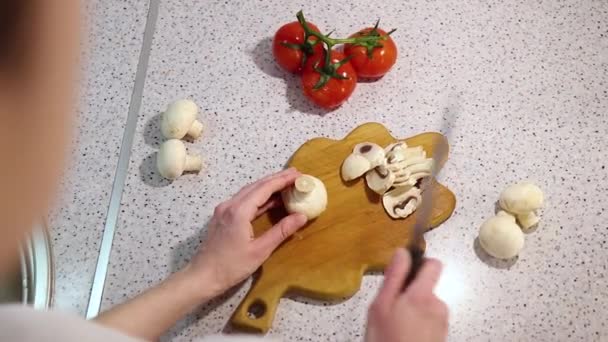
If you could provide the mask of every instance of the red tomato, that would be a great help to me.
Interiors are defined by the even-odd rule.
[[[344,48],[344,52],[347,56],[352,55],[351,63],[360,77],[373,78],[377,78],[381,77],[387,73],[395,63],[397,58],[397,46],[389,35],[387,40],[381,40],[378,42],[384,46],[380,47],[374,47],[371,60],[367,54],[367,49],[363,46],[345,44]],[[367,28],[349,37],[355,37],[364,36],[374,28]],[[377,31],[380,35],[386,35],[386,32],[378,28]]]
[[[304,38],[305,34],[304,30],[299,22],[295,21],[284,25],[276,32],[273,41],[273,54],[278,64],[284,69],[293,73],[299,73],[302,69],[302,59],[305,52],[301,49],[294,48],[283,45],[284,43],[291,44],[300,45],[304,43]],[[323,50],[322,44],[318,43],[313,48],[313,52],[317,53]],[[307,23],[311,30],[318,32],[320,31],[313,23]],[[309,40],[312,41],[316,40],[316,37],[310,37]]]
[[[357,75],[350,62],[345,63],[336,70],[337,74],[347,78],[339,79],[332,77],[329,80],[322,88],[314,90],[314,87],[322,76],[312,67],[318,62],[317,66],[320,68],[324,66],[324,57],[322,53],[316,54],[307,62],[301,77],[303,92],[311,101],[323,108],[330,109],[336,108],[345,102],[353,92],[356,86],[357,79]],[[345,58],[343,53],[333,50],[331,52],[331,63],[337,63]]]

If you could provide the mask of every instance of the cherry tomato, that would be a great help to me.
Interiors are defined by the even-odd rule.
[[[374,48],[372,54],[372,59],[369,58],[365,47],[356,45],[345,44],[344,48],[344,52],[347,56],[352,55],[351,63],[360,77],[373,78],[378,78],[384,76],[391,68],[395,64],[397,57],[397,46],[389,35],[388,39],[379,41],[383,46]],[[366,35],[374,29],[370,27],[362,30],[350,36],[352,38]],[[376,29],[380,35],[386,35],[386,32],[380,29]]]
[[[322,68],[324,64],[324,53],[319,54],[315,54],[306,64],[301,77],[303,92],[311,101],[323,108],[329,109],[333,109],[341,105],[348,99],[355,89],[357,80],[357,75],[350,62],[347,62],[339,67],[336,71],[337,74],[346,78],[344,79],[330,78],[328,82],[320,89],[313,89],[322,76],[314,69],[315,63],[318,68]],[[332,50],[330,55],[332,64],[337,63],[345,58],[344,54],[338,51]]]
[[[300,23],[296,21],[284,25],[276,32],[273,41],[273,54],[278,64],[287,71],[294,73],[299,73],[302,69],[302,59],[304,56],[305,52],[301,49],[286,46],[283,44],[291,44],[300,45],[304,43],[305,32]],[[320,53],[323,49],[322,44],[317,44],[312,48],[314,53]],[[319,29],[313,24],[309,22],[307,23],[311,30],[319,32]],[[309,41],[315,41],[317,37],[309,37]]]

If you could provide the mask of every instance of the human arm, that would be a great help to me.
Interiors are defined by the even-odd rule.
[[[437,342],[446,340],[448,329],[448,309],[445,303],[438,299],[433,292],[441,273],[441,264],[435,259],[426,259],[417,276],[404,292],[403,285],[411,267],[411,259],[404,249],[398,249],[385,272],[385,280],[377,296],[369,308],[367,329],[365,342]]]
[[[290,186],[300,174],[296,169],[289,169],[262,179],[243,188],[231,199],[217,206],[208,227],[206,239],[188,265],[157,286],[129,301],[113,308],[96,318],[97,322],[121,331],[129,335],[150,340],[157,339],[179,320],[198,306],[218,295],[247,278],[266,260],[277,246],[306,223],[306,216],[294,214],[287,216],[258,238],[254,237],[251,221],[269,209],[282,203],[273,194]]]

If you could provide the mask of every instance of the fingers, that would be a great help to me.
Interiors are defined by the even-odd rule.
[[[442,264],[438,260],[434,259],[426,259],[416,278],[412,282],[406,291],[407,294],[416,297],[423,297],[434,296],[433,291],[440,277],[442,269]]]
[[[275,249],[287,238],[306,224],[307,220],[306,216],[302,214],[292,214],[285,217],[261,236],[254,240],[255,249],[258,249],[261,253],[267,257]]]
[[[301,174],[297,171],[283,174],[277,177],[271,178],[254,186],[247,194],[242,197],[240,204],[243,208],[244,212],[247,216],[248,219],[253,219],[259,208],[265,204],[273,194],[282,190],[293,184],[295,180]]]
[[[258,217],[267,211],[273,208],[279,207],[282,203],[282,201],[281,197],[277,195],[273,195],[267,202],[260,207],[258,209],[255,215],[256,219]]]
[[[291,167],[282,171],[266,176],[252,183],[247,185],[241,189],[238,193],[233,196],[233,199],[240,199],[246,195],[254,188],[267,181],[278,177],[282,177],[289,174],[297,172],[296,168]]]
[[[390,304],[400,295],[406,278],[409,273],[411,266],[411,256],[403,248],[399,248],[394,254],[390,263],[386,268],[384,282],[375,301],[380,305]]]

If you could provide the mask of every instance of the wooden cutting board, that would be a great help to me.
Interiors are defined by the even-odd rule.
[[[340,141],[323,138],[315,138],[302,145],[288,163],[304,173],[316,176],[324,182],[328,193],[328,205],[326,211],[280,246],[263,265],[251,289],[234,313],[231,322],[234,327],[241,330],[265,333],[271,326],[280,298],[288,293],[324,300],[336,300],[353,295],[358,291],[364,272],[384,269],[396,249],[406,246],[412,237],[416,213],[402,220],[391,219],[384,211],[380,196],[368,189],[363,178],[346,183],[340,178],[340,168],[343,161],[352,151],[355,144],[368,141],[384,146],[401,139],[393,138],[385,127],[377,123],[367,123],[358,127]],[[449,218],[455,207],[455,196],[450,190],[437,183],[429,190],[434,192],[432,213],[428,225],[429,229],[436,227]],[[445,137],[438,133],[425,133],[404,140],[408,146],[423,146],[429,157],[433,155],[432,147],[438,144],[447,145]],[[268,229],[285,215],[284,209],[276,209],[261,216],[253,222],[256,237]],[[442,168],[445,160],[439,162]]]

